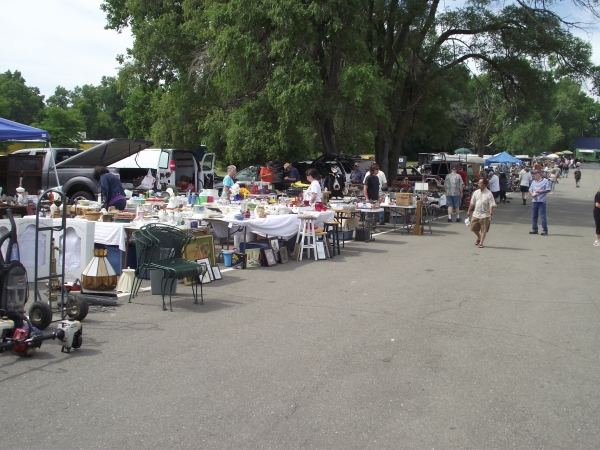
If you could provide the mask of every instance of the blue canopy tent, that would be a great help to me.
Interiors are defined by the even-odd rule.
[[[0,118],[0,141],[13,140],[49,140],[50,136],[47,131],[14,122],[6,119]]]
[[[50,140],[50,136],[47,131],[25,125],[2,118],[0,118],[0,141],[17,140],[47,140],[51,149]],[[54,161],[52,161],[55,174],[58,186],[60,184]],[[51,158],[53,156],[52,150],[50,151]]]
[[[488,166],[493,163],[502,164],[515,164],[522,165],[522,161],[518,159],[503,151],[500,153],[492,157],[485,160],[485,166]]]

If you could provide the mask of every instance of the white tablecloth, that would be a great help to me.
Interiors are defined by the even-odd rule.
[[[239,227],[245,227],[252,232],[257,234],[280,237],[288,239],[294,236],[298,232],[299,220],[298,215],[294,214],[286,214],[284,215],[269,215],[265,218],[248,219],[241,221],[228,218],[208,219],[212,226],[217,237],[227,237],[228,233],[228,228]],[[315,224],[320,227],[323,227],[324,222],[331,221],[334,219],[335,212],[329,210],[324,212],[316,212],[311,211],[303,212],[303,215],[310,215],[315,217]]]
[[[125,223],[103,222],[95,221],[95,225],[94,242],[100,244],[118,246],[121,251],[126,251],[126,234],[124,228],[135,226],[135,223]],[[53,223],[54,225],[58,225],[61,223],[61,219],[55,219]],[[70,220],[80,220],[78,219],[67,219]],[[26,216],[31,217],[35,218],[35,216]]]
[[[131,227],[130,223],[99,222],[98,222],[96,223],[94,239],[95,243],[107,245],[118,245],[120,250],[124,252],[126,251],[126,236],[125,227]]]

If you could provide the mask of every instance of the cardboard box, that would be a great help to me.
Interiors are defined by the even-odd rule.
[[[413,206],[413,193],[396,193],[396,205],[401,206]]]

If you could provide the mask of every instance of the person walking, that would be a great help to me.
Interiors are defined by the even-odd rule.
[[[526,200],[529,189],[533,179],[529,166],[526,166],[520,173],[519,175],[520,189],[522,196],[523,205],[526,205]]]
[[[600,189],[595,193],[593,215],[595,223],[596,230],[595,232],[596,236],[596,240],[594,242],[593,246],[600,246]]]
[[[463,185],[464,185],[462,177],[457,173],[458,167],[453,165],[451,168],[451,172],[445,177],[444,184],[446,192],[446,205],[448,209],[448,222],[452,222],[452,216],[455,209],[456,211],[456,222],[460,222],[460,204],[463,193]]]
[[[595,246],[600,246],[600,189],[595,193],[593,215],[595,223],[596,231],[595,229],[596,239],[593,244]]]
[[[500,185],[499,198],[501,203],[511,203],[507,199],[506,193],[508,189],[508,178],[506,173],[502,172],[499,176],[499,187]]]
[[[493,195],[488,189],[489,180],[481,177],[478,183],[479,189],[473,193],[467,214],[468,219],[473,210],[473,216],[471,220],[470,230],[478,237],[474,244],[480,248],[484,248],[484,241],[486,236],[489,231],[490,226],[493,215],[493,210],[496,205]]]
[[[554,192],[555,187],[558,181],[557,169],[552,169],[548,177],[549,182],[551,191],[550,194],[553,194]]]
[[[499,201],[499,195],[500,189],[499,178],[496,174],[495,172],[490,172],[488,189],[492,192],[495,201]]]
[[[577,189],[578,188],[580,187],[581,173],[581,172],[578,166],[574,172],[574,176],[576,184]]]
[[[548,235],[548,231],[546,213],[546,197],[548,192],[550,192],[550,188],[548,180],[543,178],[540,170],[534,170],[534,179],[530,186],[529,191],[532,197],[532,230],[528,234],[538,234],[538,215],[541,216],[542,227],[542,231],[541,235],[544,236]]]

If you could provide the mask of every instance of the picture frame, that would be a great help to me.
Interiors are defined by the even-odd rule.
[[[215,266],[211,268],[214,276],[214,280],[220,280],[222,279],[222,275],[218,266]]]
[[[326,254],[325,247],[325,243],[322,241],[317,241],[316,243],[316,247],[317,259],[319,260],[323,260],[327,259]]]
[[[285,264],[285,263],[289,262],[288,248],[284,246],[279,249],[280,259],[281,264]]]
[[[275,257],[276,258],[277,262],[280,262],[279,248],[280,248],[279,243],[279,239],[275,237],[276,238],[269,238],[269,244],[272,249],[273,249]]]
[[[300,256],[300,250],[301,248],[300,243],[296,243],[294,249],[293,255],[293,259],[296,261],[298,261]]]
[[[202,283],[203,284],[212,282],[214,279],[214,273],[213,273],[209,258],[204,258],[196,260],[196,263],[200,264],[202,263],[206,264],[207,270],[203,277],[201,281]]]
[[[245,250],[246,258],[246,267],[249,268],[253,268],[260,267],[261,265],[261,249],[257,248],[253,249],[247,249]]]
[[[183,257],[188,260],[196,262],[201,259],[208,258],[209,262],[207,266],[211,272],[210,268],[216,265],[215,255],[214,240],[213,235],[199,235],[193,237],[183,251]],[[186,277],[184,280],[184,285],[188,286],[197,281],[192,277]]]
[[[276,266],[277,262],[273,248],[264,248],[266,249],[262,249],[265,265],[269,267]]]

